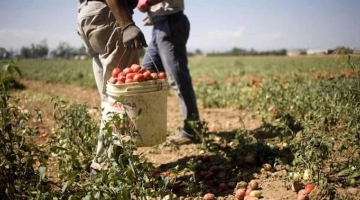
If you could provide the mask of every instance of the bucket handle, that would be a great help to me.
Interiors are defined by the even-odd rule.
[[[151,54],[146,51],[147,54],[150,58],[156,69],[158,73],[160,72],[158,68],[151,55],[149,55]],[[118,68],[123,57],[127,50],[128,49],[125,49],[122,54],[117,65]]]
[[[158,68],[151,55],[149,55],[151,54],[146,51],[147,54],[150,58],[156,69],[158,73],[160,72]],[[158,91],[162,90],[163,88],[162,82],[160,82],[158,89]]]

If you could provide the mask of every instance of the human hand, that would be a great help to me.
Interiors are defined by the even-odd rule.
[[[135,50],[136,49],[140,50],[148,46],[146,42],[145,38],[141,30],[133,23],[128,25],[122,29],[123,39],[123,43],[125,48],[127,49],[131,49]]]
[[[139,11],[143,12],[143,13],[148,11],[152,5],[148,0],[138,0],[138,2],[137,7]]]
[[[147,16],[143,19],[144,25],[145,26],[149,26],[153,25],[153,21]]]

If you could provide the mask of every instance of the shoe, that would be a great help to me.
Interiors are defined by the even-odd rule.
[[[197,141],[190,137],[179,134],[179,135],[170,136],[169,139],[170,142],[177,145],[182,145],[196,143]]]

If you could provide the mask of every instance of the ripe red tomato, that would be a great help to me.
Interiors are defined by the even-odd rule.
[[[125,83],[126,79],[126,77],[124,76],[119,76],[118,78],[118,82],[120,82]]]
[[[305,187],[306,192],[309,194],[311,193],[314,188],[315,187],[311,184],[307,184]]]
[[[143,73],[145,80],[150,80],[151,76],[151,72],[150,71],[146,71]]]
[[[159,78],[162,79],[166,79],[166,73],[164,72],[159,72]]]
[[[136,82],[140,82],[144,81],[145,78],[143,74],[139,73],[137,74],[135,74],[134,78],[133,76],[133,81]]]
[[[126,67],[123,71],[123,73],[125,76],[129,73],[133,73],[132,69],[128,67]]]
[[[123,72],[120,72],[117,77],[119,78],[120,76],[124,76]]]
[[[130,69],[131,68],[133,72],[138,72],[141,68],[141,66],[137,64],[135,64],[131,65]]]
[[[206,200],[215,200],[215,195],[211,193],[208,193],[204,195],[203,199]]]
[[[110,77],[110,79],[108,81],[113,84],[114,84],[118,81],[117,80],[115,77]]]
[[[117,67],[113,69],[112,72],[112,77],[115,77],[116,78],[121,71],[119,67],[118,69]]]
[[[133,79],[133,77],[137,74],[135,73],[129,73],[127,74],[126,75],[126,79]]]
[[[146,70],[147,72],[146,67],[145,69],[142,65],[140,69],[138,72],[139,73],[144,73]]]
[[[132,83],[134,81],[131,79],[127,79],[126,78],[125,83]]]

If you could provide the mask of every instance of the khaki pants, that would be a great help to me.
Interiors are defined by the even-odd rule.
[[[100,1],[86,1],[78,5],[77,31],[93,61],[93,70],[96,83],[101,99],[101,106],[108,104],[108,96],[106,93],[106,82],[111,76],[112,70],[116,67],[123,69],[130,66],[135,63],[139,63],[139,51],[129,50],[125,51],[123,46],[121,29],[119,28],[115,18],[106,4]],[[101,138],[102,138],[102,130],[104,126],[103,120],[105,117],[103,111],[101,123],[95,159],[91,167],[95,169],[100,170],[101,163],[97,162],[97,159],[101,157],[104,151]]]

